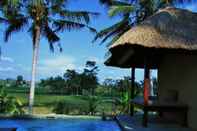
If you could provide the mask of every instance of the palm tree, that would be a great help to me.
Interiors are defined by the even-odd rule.
[[[103,29],[97,33],[93,41],[94,42],[98,40],[99,39],[101,39],[101,44],[107,42],[105,41],[110,40],[110,42],[106,45],[109,46],[115,42],[120,36],[126,32],[131,28],[137,24],[141,22],[148,17],[154,14],[159,9],[164,7],[168,5],[172,5],[176,2],[184,2],[181,0],[99,0],[101,4],[103,4],[107,6],[108,8],[108,13],[109,17],[115,17],[120,16],[120,21],[104,29]]]
[[[9,38],[12,34],[20,31],[23,29],[27,29],[27,30],[30,34],[32,38],[33,48],[33,53],[31,85],[30,89],[29,102],[29,112],[32,113],[32,111],[34,100],[34,95],[36,75],[36,67],[38,59],[40,40],[43,37],[47,39],[49,44],[50,50],[52,51],[54,50],[54,46],[55,42],[60,47],[60,51],[62,51],[62,49],[59,43],[60,39],[59,35],[58,37],[58,32],[60,32],[68,30],[68,31],[77,30],[85,27],[89,29],[91,31],[95,31],[94,29],[88,26],[90,20],[90,16],[93,15],[97,15],[97,13],[93,13],[86,11],[72,11],[67,9],[68,0],[6,0],[9,1],[16,1],[14,7],[5,9],[6,11],[3,12],[4,18],[6,18],[8,25],[5,32],[5,41],[7,42]]]

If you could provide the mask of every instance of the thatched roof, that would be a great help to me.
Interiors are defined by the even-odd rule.
[[[133,55],[129,55],[134,57],[135,54],[137,58],[136,54],[140,54],[144,51],[151,50],[151,54],[152,53],[155,55],[152,51],[153,50],[157,51],[164,50],[173,50],[178,52],[183,51],[189,52],[196,51],[197,51],[197,14],[187,10],[169,7],[166,8],[158,11],[157,13],[150,17],[140,24],[133,28],[127,32],[110,47],[110,50],[112,54],[111,58],[105,63],[108,65],[124,67],[128,67],[132,64],[137,64],[126,62],[129,60],[132,62],[132,60],[128,58],[126,61],[126,59],[124,55],[125,60],[121,63],[120,61],[121,57],[120,52],[125,52],[125,47],[126,49],[128,54],[132,49]],[[133,48],[129,51],[128,48]],[[139,48],[143,48],[143,50],[140,50]],[[118,51],[119,55],[116,54]],[[135,50],[138,48],[139,50]],[[143,64],[142,61],[141,64]],[[157,53],[159,52],[154,52]]]
[[[142,23],[139,25],[133,28],[127,32],[118,40],[112,45],[112,48],[120,45],[129,44],[134,45],[134,44],[146,47],[161,48],[185,49],[188,50],[197,50],[197,13],[194,13],[187,10],[168,7],[159,11],[154,15],[150,17]]]

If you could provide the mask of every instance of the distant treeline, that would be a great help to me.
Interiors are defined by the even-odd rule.
[[[35,93],[38,94],[48,94],[69,95],[89,95],[110,96],[123,96],[125,92],[128,92],[128,90],[131,85],[131,78],[129,77],[128,76],[118,80],[109,79],[105,79],[103,83],[99,83],[98,81],[97,74],[99,70],[98,67],[94,61],[87,61],[83,72],[80,73],[75,70],[66,70],[63,76],[50,77],[46,79],[42,79],[39,83],[36,84],[37,89],[36,87]],[[15,81],[12,79],[0,80],[0,85],[4,86],[8,92],[19,93],[29,93],[29,84],[30,82],[24,80],[22,75],[18,75]],[[143,82],[135,82],[135,94],[139,94],[143,92]],[[157,83],[156,78],[153,82],[155,86]]]

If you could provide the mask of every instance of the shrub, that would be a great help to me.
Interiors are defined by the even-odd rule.
[[[6,91],[5,91],[3,87],[0,87],[0,113],[5,113],[15,115],[23,114],[24,112],[22,108],[22,104],[20,100],[15,97],[9,96]]]
[[[88,108],[89,106],[88,110],[91,115],[94,115],[96,112],[96,110],[98,102],[98,98],[95,96],[89,96],[88,101]]]
[[[59,101],[59,103],[58,101],[53,110],[53,112],[55,112],[57,114],[69,114],[70,110],[69,108],[69,104],[63,101]]]
[[[95,94],[99,96],[109,96],[109,90],[108,92],[109,89],[105,87],[100,86],[95,89]]]
[[[77,103],[79,102],[75,103],[66,101],[60,101],[58,102],[57,102],[53,109],[53,113],[54,112],[57,114],[72,114],[76,115],[81,114],[79,115],[87,114],[87,104],[81,103]]]

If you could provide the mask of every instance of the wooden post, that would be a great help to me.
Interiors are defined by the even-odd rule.
[[[135,69],[133,66],[131,73],[131,86],[130,95],[132,101],[134,99],[135,87]],[[133,116],[134,114],[134,106],[130,101],[129,99],[130,105],[130,115]]]
[[[148,66],[147,61],[145,61],[144,70],[144,95],[143,93],[144,97],[144,107],[143,112],[144,110],[143,119],[143,123],[142,123],[144,127],[147,127],[148,117],[148,112],[146,108],[146,105],[148,105],[149,95],[150,81],[150,70]]]
[[[144,71],[144,104],[148,104],[149,96],[150,81],[150,70],[146,63],[145,62]]]

